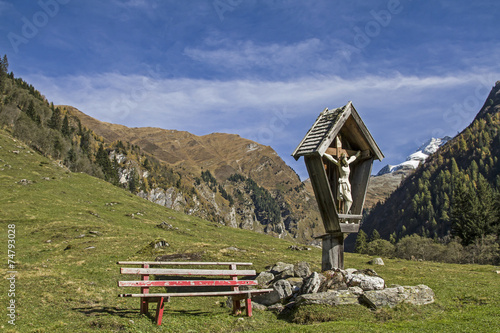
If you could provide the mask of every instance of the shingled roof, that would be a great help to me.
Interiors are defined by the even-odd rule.
[[[293,153],[292,155],[296,160],[301,156],[316,154],[323,155],[326,150],[338,134],[342,131],[342,135],[357,145],[359,150],[370,150],[371,155],[378,160],[382,160],[384,156],[368,130],[359,116],[359,115],[350,101],[349,103],[342,107],[330,110],[327,108],[320,114],[313,125]]]

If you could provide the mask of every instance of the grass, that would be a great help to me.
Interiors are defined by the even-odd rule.
[[[390,284],[411,285],[426,284],[436,292],[436,304],[422,307],[404,305],[391,309],[371,311],[361,306],[342,307],[306,306],[282,317],[271,312],[254,311],[253,318],[231,316],[231,309],[221,306],[225,298],[177,298],[166,305],[163,325],[157,328],[152,319],[153,310],[148,317],[139,315],[138,299],[118,298],[119,289],[116,284],[120,277],[116,262],[120,260],[152,260],[158,254],[173,255],[196,253],[204,261],[250,261],[258,272],[278,261],[293,263],[306,260],[318,272],[321,264],[321,250],[293,251],[288,249],[289,242],[253,232],[225,227],[158,206],[102,181],[83,174],[69,172],[13,140],[4,132],[0,131],[0,236],[4,257],[0,272],[2,281],[0,330],[7,332],[240,332],[248,331],[277,332],[363,331],[368,332],[394,331],[499,332],[500,312],[500,275],[494,273],[499,267],[472,265],[457,265],[389,259],[375,270]],[[13,224],[16,231],[16,326],[9,325],[5,310],[9,303],[7,255],[8,226]],[[366,268],[369,257],[346,253],[346,267]],[[164,239],[171,245],[162,252],[143,251],[148,244],[158,238]],[[166,230],[156,227],[162,220],[179,229]],[[30,180],[27,185],[19,183],[22,179]],[[232,245],[241,251],[228,250]]]

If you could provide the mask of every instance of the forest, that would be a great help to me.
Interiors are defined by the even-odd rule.
[[[484,105],[472,123],[454,138],[445,144],[412,174],[406,178],[385,202],[379,202],[367,215],[363,222],[364,234],[358,236],[357,251],[361,253],[374,253],[374,247],[384,247],[384,251],[392,255],[398,255],[397,244],[407,242],[410,236],[417,235],[436,247],[434,260],[457,262],[477,262],[472,253],[487,253],[488,259],[481,260],[490,263],[499,262],[498,241],[500,234],[500,163],[498,159],[500,152],[500,80],[490,93]],[[382,236],[388,243],[372,244],[371,251],[364,247],[367,235],[376,233]],[[440,246],[452,248],[459,252],[463,250],[463,255],[458,255],[451,259],[451,255],[444,254]],[[394,250],[389,244],[396,246]],[[466,254],[471,253],[472,257]]]

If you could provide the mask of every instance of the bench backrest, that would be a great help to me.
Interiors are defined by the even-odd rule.
[[[238,280],[238,276],[248,277],[256,275],[256,271],[247,269],[242,270],[238,270],[236,266],[248,266],[252,265],[251,263],[231,262],[158,262],[136,261],[129,261],[127,262],[118,262],[119,265],[141,265],[141,268],[127,267],[120,268],[121,274],[137,275],[141,275],[141,280],[135,281],[119,281],[117,286],[126,287],[198,287],[221,286],[236,288],[240,286],[253,286],[259,283],[254,280]],[[150,268],[150,266],[174,266],[179,266],[225,266],[230,269],[194,269]],[[186,277],[182,280],[149,280],[149,275]],[[196,276],[213,277],[217,277],[209,280],[189,280],[187,278]],[[231,279],[221,279],[221,277],[228,277]]]

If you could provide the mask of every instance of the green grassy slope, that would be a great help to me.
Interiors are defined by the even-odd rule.
[[[386,266],[375,269],[387,282],[404,285],[427,284],[436,291],[437,304],[419,308],[406,306],[375,312],[360,307],[336,308],[308,307],[286,317],[278,317],[270,312],[255,312],[252,318],[231,316],[231,310],[220,306],[225,298],[196,298],[176,299],[167,304],[163,326],[157,328],[151,318],[139,315],[138,300],[115,297],[120,291],[116,283],[120,278],[116,261],[121,260],[152,260],[157,254],[143,250],[153,239],[164,238],[170,245],[162,254],[198,253],[203,261],[253,261],[257,272],[278,261],[291,262],[308,261],[314,270],[320,269],[321,251],[288,251],[289,242],[253,232],[225,227],[170,210],[142,199],[101,180],[82,174],[70,172],[15,141],[5,131],[0,131],[0,235],[3,259],[0,271],[2,278],[0,298],[1,310],[0,330],[10,332],[197,332],[264,331],[305,332],[359,330],[370,332],[391,330],[402,331],[478,331],[491,332],[498,328],[500,308],[500,275],[494,273],[495,267],[469,265],[465,266],[395,260],[386,260]],[[15,298],[9,296],[7,256],[8,228],[13,225],[16,231],[15,244],[16,277]],[[346,266],[365,269],[368,257],[346,254]],[[9,324],[6,309],[11,299],[16,301],[16,326]],[[163,220],[179,229],[166,230],[155,227]],[[236,247],[242,251],[229,251],[230,246]],[[313,323],[301,326],[295,322]],[[318,323],[327,319],[333,322]]]

